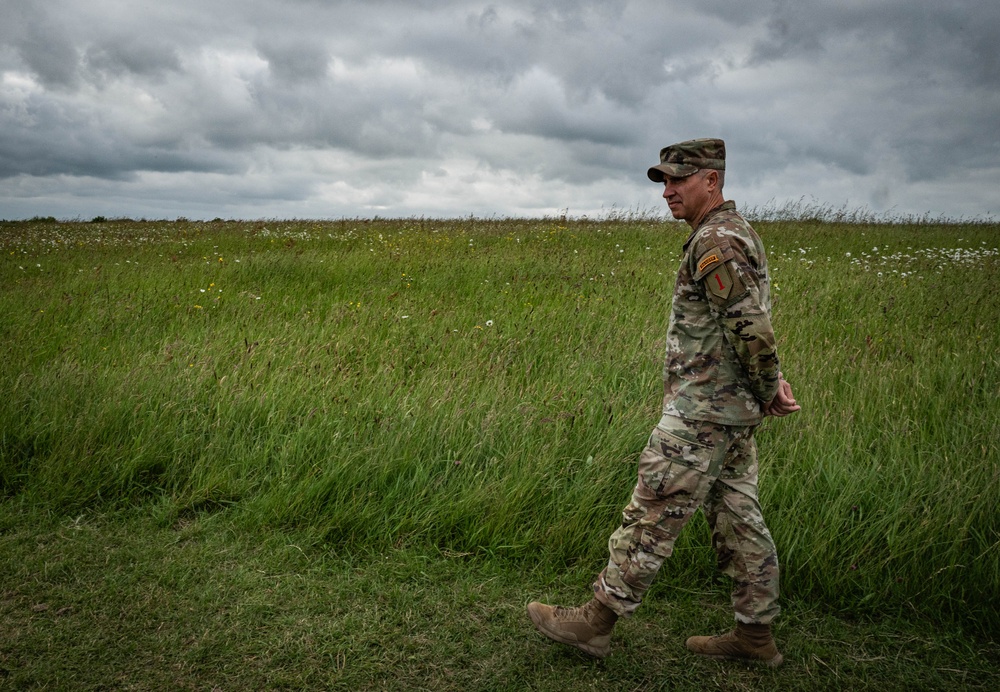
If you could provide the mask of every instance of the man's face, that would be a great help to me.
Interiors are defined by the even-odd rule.
[[[705,180],[706,171],[702,170],[686,177],[680,178],[665,176],[663,197],[666,201],[674,218],[680,220],[690,221],[696,215],[702,212],[705,205],[710,196],[709,190]]]

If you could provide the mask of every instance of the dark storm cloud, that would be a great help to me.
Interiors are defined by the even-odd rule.
[[[983,2],[935,3],[894,2],[805,3],[775,2],[763,22],[765,32],[753,42],[743,64],[750,68],[765,69],[799,64],[815,73],[814,84],[800,84],[795,93],[799,104],[798,115],[813,121],[807,129],[796,131],[796,126],[778,122],[769,128],[782,135],[787,162],[805,159],[820,162],[847,173],[860,175],[876,173],[889,153],[901,163],[898,182],[931,180],[965,168],[995,168],[1000,149],[997,140],[998,97],[1000,48],[992,35],[1000,20],[1000,4]],[[797,111],[791,102],[782,110],[793,122]],[[824,106],[819,113],[807,100],[811,96]],[[720,17],[726,13],[715,4]],[[772,114],[762,113],[761,122]]]
[[[979,0],[939,3],[922,0],[830,3],[813,0],[759,2],[634,0],[529,2],[264,0],[260,2],[7,0],[0,25],[0,208],[27,208],[29,193],[48,200],[110,197],[143,209],[173,202],[179,215],[192,215],[185,204],[202,204],[205,180],[231,214],[252,214],[267,203],[274,214],[398,213],[547,212],[553,207],[597,208],[657,199],[642,173],[666,142],[708,134],[727,138],[734,170],[729,179],[749,201],[850,196],[859,205],[914,209],[933,201],[943,214],[984,213],[991,209],[964,209],[946,193],[928,201],[926,187],[950,190],[978,179],[972,199],[989,201],[998,185],[1000,53],[992,33],[1000,21],[1000,4]]]
[[[10,0],[9,5],[4,8],[3,20],[0,24],[0,40],[13,48],[21,59],[43,84],[54,88],[71,86],[75,83],[79,62],[79,54],[69,29],[43,5],[26,0]]]
[[[1000,4],[986,1],[962,1],[951,3],[914,2],[907,0],[888,0],[884,2],[814,3],[777,2],[766,22],[767,35],[755,42],[749,60],[750,64],[805,56],[828,49],[852,33],[888,59],[888,66],[906,75],[931,78],[944,74],[965,84],[994,87],[1000,84],[1000,49],[995,38],[996,28],[1000,23]]]

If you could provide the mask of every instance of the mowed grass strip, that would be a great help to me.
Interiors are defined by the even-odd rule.
[[[34,510],[15,511],[6,503],[0,507],[0,543],[4,562],[0,580],[0,689],[328,689],[441,690],[690,689],[777,690],[850,689],[994,690],[1000,678],[995,644],[926,617],[838,617],[818,603],[789,597],[776,631],[786,662],[776,670],[697,658],[683,649],[686,636],[731,628],[726,585],[703,580],[679,584],[667,573],[654,587],[640,613],[617,626],[611,655],[601,662],[541,637],[524,614],[526,602],[535,598],[565,603],[582,601],[593,573],[589,564],[567,569],[527,568],[495,559],[423,549],[341,550],[335,545],[304,546],[294,532],[239,530],[221,514],[200,513],[167,522],[163,507],[104,515],[56,518]]]

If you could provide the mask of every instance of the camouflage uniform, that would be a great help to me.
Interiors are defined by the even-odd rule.
[[[758,463],[753,434],[762,417],[762,405],[772,399],[778,390],[778,362],[770,319],[770,299],[766,258],[760,238],[729,201],[710,211],[684,244],[684,254],[676,281],[666,347],[663,415],[640,458],[637,483],[621,524],[609,540],[610,561],[594,583],[595,598],[623,617],[634,612],[685,524],[700,506],[708,519],[720,569],[735,580],[732,602],[738,622],[768,624],[778,613],[778,564],[775,546],[762,516],[757,493]],[[698,168],[725,168],[714,164],[710,154]],[[677,155],[665,149],[660,160]]]

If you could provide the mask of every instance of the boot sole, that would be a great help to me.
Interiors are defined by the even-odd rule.
[[[783,661],[783,657],[780,653],[771,659],[767,660],[759,658],[753,658],[734,655],[714,654],[703,653],[694,651],[692,652],[702,657],[718,660],[737,661],[754,664],[761,664],[771,668],[775,668],[781,665]]]
[[[565,637],[547,628],[541,618],[529,604],[528,609],[528,615],[537,631],[550,639],[559,643],[577,648],[591,656],[597,658],[605,658],[610,652],[610,644],[599,647],[591,645],[573,638]]]

